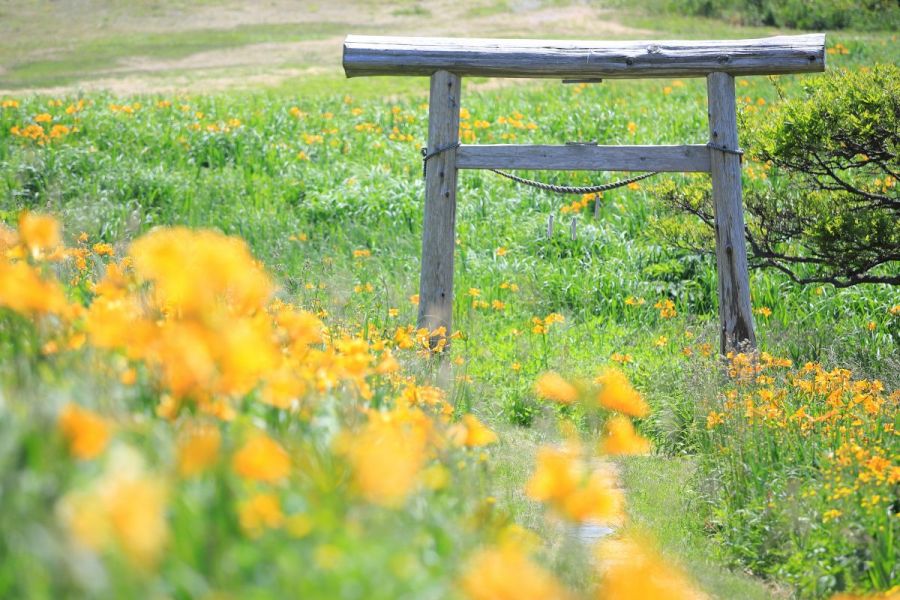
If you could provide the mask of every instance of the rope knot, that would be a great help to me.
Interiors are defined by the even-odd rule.
[[[735,149],[731,149],[723,145],[716,144],[712,142],[708,142],[706,145],[708,148],[719,151],[725,153],[739,156],[742,163],[744,152],[741,148]]]
[[[421,148],[421,153],[423,157],[423,179],[426,175],[427,171],[427,164],[428,160],[445,152],[459,148],[462,144],[458,141],[452,143],[429,152],[426,146]]]

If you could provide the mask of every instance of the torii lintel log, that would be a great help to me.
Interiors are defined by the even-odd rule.
[[[679,77],[704,77],[714,72],[724,72],[733,75],[764,75],[819,72],[825,71],[825,33],[738,40],[689,41],[573,41],[372,36],[349,35],[345,40],[343,50],[343,67],[347,77],[382,75],[430,76],[439,71],[448,71],[460,76],[574,79]]]

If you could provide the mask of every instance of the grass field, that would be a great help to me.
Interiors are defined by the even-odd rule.
[[[692,587],[719,598],[817,597],[897,587],[898,394],[900,366],[900,292],[888,286],[800,287],[774,271],[751,272],[753,306],[763,363],[718,362],[715,260],[666,245],[660,232],[672,214],[655,193],[658,178],[595,198],[565,198],[518,187],[487,172],[460,175],[453,339],[448,350],[436,353],[414,329],[422,221],[421,147],[428,127],[425,79],[343,79],[339,69],[340,38],[348,31],[546,37],[741,37],[775,32],[582,3],[271,3],[10,2],[0,11],[0,210],[5,288],[0,292],[0,490],[0,554],[0,595],[13,597],[106,596],[423,598],[504,596],[498,578],[528,586],[537,599],[563,586],[582,596],[639,594],[618,582],[656,577],[670,590]],[[705,81],[689,79],[573,85],[472,80],[463,87],[463,138],[468,142],[658,144],[706,142]],[[555,496],[534,491],[535,455],[580,439],[571,469],[618,476],[626,507],[603,514],[574,514]],[[608,366],[620,369],[650,407],[630,414],[653,448],[647,457],[608,457],[596,471],[593,455],[612,412],[595,406],[596,376]],[[600,573],[570,524],[591,517],[612,520],[623,535],[653,538],[664,558]],[[858,69],[900,60],[894,34],[829,32],[829,69]],[[765,77],[738,80],[742,113],[762,120],[779,97]],[[560,405],[539,397],[534,383],[549,370],[578,385],[578,402]],[[247,255],[217,237],[145,237],[158,226],[209,228],[246,241]],[[538,173],[545,181],[582,184],[616,177],[610,174]],[[21,218],[23,212],[57,217],[67,251],[54,253],[53,225]],[[59,284],[59,304],[53,291],[10,267],[24,264]],[[576,489],[598,503],[617,494],[579,480]],[[766,186],[763,165],[746,164],[744,186]],[[802,77],[778,78],[787,95],[799,93]],[[805,414],[824,418],[812,428],[801,425]],[[353,452],[353,440],[382,452]]]

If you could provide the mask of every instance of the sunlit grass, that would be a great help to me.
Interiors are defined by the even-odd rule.
[[[615,364],[646,398],[651,414],[637,421],[639,434],[649,437],[658,456],[624,462],[624,480],[634,521],[658,533],[662,547],[678,556],[706,590],[722,597],[764,597],[767,589],[710,564],[709,556],[777,559],[736,535],[721,532],[716,545],[705,536],[706,529],[729,520],[708,521],[697,494],[673,494],[689,484],[703,491],[708,483],[686,462],[667,462],[667,455],[712,454],[706,420],[724,384],[713,356],[718,344],[714,261],[662,245],[652,227],[666,214],[649,183],[603,195],[595,218],[592,197],[571,210],[572,200],[517,187],[488,173],[463,172],[460,179],[454,332],[458,330],[443,367],[425,350],[414,330],[423,194],[420,155],[426,132],[426,79],[366,81],[324,76],[266,92],[210,95],[0,97],[0,219],[14,226],[23,210],[60,216],[66,243],[93,261],[76,282],[71,264],[60,279],[73,303],[90,304],[113,255],[125,256],[132,242],[158,226],[205,227],[241,238],[271,274],[279,299],[318,314],[333,331],[343,330],[373,346],[397,344],[406,373],[444,388],[455,419],[471,411],[501,435],[483,461],[479,451],[457,449],[443,461],[456,484],[452,492],[421,491],[406,511],[382,512],[352,494],[329,496],[310,518],[324,528],[319,538],[289,518],[305,512],[309,481],[284,493],[280,512],[222,463],[212,469],[215,477],[179,488],[169,519],[178,540],[174,556],[204,575],[178,570],[173,576],[189,595],[273,583],[334,597],[358,576],[363,597],[394,597],[405,592],[444,597],[469,553],[515,521],[546,541],[540,554],[567,586],[588,591],[596,580],[589,558],[564,532],[525,491],[536,451],[578,431],[593,445],[602,427],[581,407],[554,407],[536,397],[534,381],[551,369],[569,382],[590,381],[604,368]],[[1,513],[4,531],[20,531],[17,518],[40,506],[36,537],[7,537],[24,548],[56,526],[54,503],[71,487],[101,493],[89,484],[106,472],[98,463],[73,472],[63,433],[47,442],[62,406],[74,399],[114,422],[113,442],[147,449],[145,488],[154,497],[153,471],[176,472],[177,431],[154,416],[170,380],[154,383],[149,359],[135,346],[111,359],[97,349],[68,348],[80,337],[47,338],[47,332],[6,310],[0,328],[4,407],[15,406],[15,418],[4,419],[7,488],[25,490]],[[486,91],[463,90],[467,142],[552,143],[593,140],[603,143],[703,143],[707,136],[703,80],[666,80],[570,86],[553,82]],[[881,380],[889,391],[898,385],[896,291],[881,286],[798,288],[774,272],[753,272],[751,286],[761,348],[800,364],[812,360]],[[239,425],[222,431],[226,456],[238,451],[251,431],[262,426],[285,445],[313,456],[319,500],[351,477],[335,465],[366,462],[363,455],[335,452],[317,436],[336,423],[362,435],[354,415],[339,409],[351,397],[328,398],[334,409],[313,426],[251,401],[238,402]],[[849,55],[828,55],[832,66],[854,67],[896,56],[885,36],[860,41],[848,36]],[[764,78],[738,81],[743,110],[765,111],[778,97]],[[67,429],[92,432],[79,451],[88,454],[104,440],[104,427],[74,413]],[[51,587],[32,560],[7,563],[9,590],[19,574]],[[530,173],[544,181],[582,183],[612,179],[616,174]],[[296,543],[288,528],[256,537],[260,524],[295,525]],[[292,571],[296,564],[315,564],[322,573],[310,579]],[[111,582],[125,595],[141,586],[126,577]],[[54,545],[52,565],[69,565],[64,546]],[[396,554],[416,530],[414,555]],[[384,580],[359,576],[378,567],[389,570]],[[396,391],[383,381],[382,399],[389,406]],[[229,540],[233,545],[206,547],[196,540]],[[788,94],[801,78],[780,78]],[[557,218],[554,235],[546,235],[549,214]],[[572,218],[578,218],[576,239],[568,233]],[[355,552],[362,562],[340,562]]]

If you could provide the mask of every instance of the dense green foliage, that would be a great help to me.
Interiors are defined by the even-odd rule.
[[[744,144],[753,163],[748,166],[749,184],[744,198],[748,219],[747,235],[753,266],[777,268],[801,283],[831,283],[842,287],[864,282],[900,284],[900,186],[897,179],[900,169],[900,69],[892,65],[877,65],[870,70],[852,71],[837,70],[806,82],[801,93],[767,109],[747,112],[742,120]],[[670,203],[696,216],[712,229],[714,220],[708,181],[688,186],[663,185],[659,191]],[[709,251],[709,241],[698,238],[694,221],[668,231],[688,243],[704,244]]]

